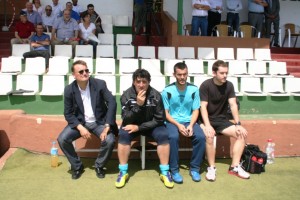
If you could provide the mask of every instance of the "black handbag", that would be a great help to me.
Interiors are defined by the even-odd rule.
[[[267,161],[267,154],[260,150],[258,146],[257,145],[249,144],[245,146],[244,151],[241,158],[241,164],[244,170],[250,173],[256,174],[260,174],[261,172],[265,172],[265,165]]]

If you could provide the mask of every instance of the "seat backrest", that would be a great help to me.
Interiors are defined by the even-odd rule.
[[[216,59],[215,56],[214,48],[212,47],[198,47],[198,57],[196,58],[201,59]]]
[[[110,58],[114,58],[114,45],[97,45],[96,52],[96,57]]]
[[[115,15],[114,25],[117,26],[129,26],[129,16],[125,15],[117,15],[116,17]]]
[[[195,51],[194,47],[178,47],[178,54],[177,58],[180,59],[195,59]]]
[[[292,77],[293,78],[286,78],[285,81],[285,92],[300,92],[300,78],[296,78]]]
[[[193,81],[194,85],[195,85],[200,88],[201,84],[206,80],[211,78],[212,77],[204,76],[198,76],[194,77],[194,83]]]
[[[254,26],[248,25],[240,25],[240,33],[242,38],[250,38],[255,37],[256,32],[256,28]]]
[[[58,96],[63,95],[64,90],[65,86],[65,80],[63,75],[55,75],[51,76],[45,75],[43,77],[42,86],[42,90],[40,93],[40,95],[51,96]]]
[[[93,46],[91,45],[76,45],[75,50],[75,57],[89,57],[93,58]]]
[[[26,58],[25,63],[25,71],[22,73],[25,74],[40,75],[44,73],[45,73],[46,66],[45,62],[45,58],[41,57],[36,57],[34,58]]]
[[[124,75],[133,74],[134,71],[139,68],[139,64],[138,59],[128,58],[123,58],[119,60],[119,73],[120,75]]]
[[[204,72],[203,61],[198,59],[187,59],[185,60],[184,61],[186,65],[187,65],[188,69],[189,76],[197,76],[204,75]]]
[[[147,70],[151,75],[152,76],[160,76],[162,75],[161,71],[160,60],[156,59],[141,59],[141,68]],[[152,81],[151,82],[152,84]]]
[[[269,74],[274,75],[287,75],[287,69],[286,62],[270,62],[269,65]]]
[[[255,59],[258,60],[272,60],[271,57],[271,52],[269,48],[255,48],[254,51]]]
[[[138,58],[144,58],[153,59],[157,58],[155,56],[155,47],[153,46],[138,46]]]
[[[262,91],[261,89],[260,78],[256,77],[242,77],[241,80],[241,92],[256,92],[261,93]]]
[[[64,56],[70,58],[72,58],[72,45],[55,45],[54,50],[54,56]]]
[[[250,75],[263,74],[267,74],[266,62],[262,61],[249,61],[248,64],[248,72]]]
[[[231,27],[225,24],[219,24],[217,25],[213,28],[216,32],[217,33],[217,37],[225,37],[229,36],[229,32],[231,29]]]
[[[120,82],[119,89],[119,94],[122,95],[124,91],[126,91],[130,86],[131,88],[132,82],[132,75],[121,75],[120,78],[119,84]]]
[[[8,58],[3,57],[1,60],[1,73],[17,73],[22,72],[22,59],[21,57],[17,57],[11,56],[13,57],[6,57]]]
[[[27,93],[23,93],[23,95],[35,95],[38,91],[39,93],[39,76],[37,75],[30,75],[20,74],[22,75],[17,75],[16,88],[18,90],[22,89],[25,90],[33,91],[34,92]]]
[[[175,59],[175,47],[169,47],[159,46],[158,49],[158,59],[162,60],[169,59]]]
[[[229,72],[228,70],[228,75],[235,76],[241,75],[245,74],[244,75],[248,73],[247,70],[247,63],[246,61],[238,60],[230,60],[232,61],[228,61],[228,64],[229,68],[228,66]]]
[[[100,15],[101,17],[101,25],[106,24],[113,24],[113,19],[112,15]]]
[[[286,23],[284,26],[286,31],[289,30],[290,30],[291,34],[294,34],[296,30],[296,28],[295,24],[291,23]]]
[[[95,78],[104,80],[106,83],[108,90],[113,94],[111,95],[116,95],[116,76],[112,75],[96,75]]]
[[[151,84],[150,82],[151,87],[155,88],[158,92],[162,92],[164,89],[166,85],[166,81],[165,76],[153,76],[151,73]]]
[[[217,59],[222,60],[233,60],[235,59],[234,52],[234,48],[217,48]]]
[[[128,45],[121,45],[117,46],[117,57],[118,59],[125,58],[134,58],[135,56],[134,50],[134,46]]]
[[[283,80],[282,78],[274,77],[269,77],[267,78],[263,78],[263,92],[267,92],[265,93],[272,92],[284,92],[283,87]]]
[[[10,74],[0,74],[0,95],[5,95],[9,92],[12,91],[13,87],[13,82],[12,75]]]
[[[49,59],[49,69],[47,73],[47,75],[67,75],[65,74],[69,73],[69,58],[65,57],[53,57]]]
[[[239,93],[238,82],[238,78],[236,77],[227,77],[227,81],[229,81],[233,84],[235,93]]]
[[[115,73],[115,59],[113,58],[96,58],[96,67],[95,74],[105,74],[114,75]]]
[[[113,32],[113,24],[101,24],[101,26],[105,34],[112,34]]]
[[[254,55],[253,48],[237,48],[237,55],[236,59],[239,60],[249,60],[254,59]]]
[[[23,57],[23,55],[25,52],[29,52],[30,50],[30,44],[13,44],[12,47],[12,55],[10,56]]]
[[[99,46],[100,45],[114,45],[114,34],[112,33],[100,33],[98,34],[98,38],[100,42]]]
[[[117,34],[116,37],[116,45],[131,45],[132,41],[132,34]]]

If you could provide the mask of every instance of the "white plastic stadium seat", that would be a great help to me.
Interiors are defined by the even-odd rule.
[[[147,70],[151,75],[152,76],[161,76],[162,74],[160,68],[160,60],[156,59],[141,59],[141,68]]]
[[[106,83],[108,90],[113,94],[111,95],[116,95],[116,76],[112,75],[96,75],[95,78],[104,80]]]
[[[105,75],[103,74],[110,75],[115,75],[115,59],[113,58],[96,58],[96,67],[95,74],[101,74]]]
[[[54,56],[63,56],[68,58],[72,58],[72,45],[55,45],[54,50]]]
[[[49,69],[47,73],[47,75],[65,75],[69,73],[69,59],[66,57],[53,57],[49,59]]]
[[[76,45],[75,50],[75,57],[92,57],[93,59],[93,46],[91,45]]]
[[[119,73],[120,75],[133,74],[135,70],[139,68],[138,61],[138,59],[128,58],[124,58],[119,60]]]
[[[29,52],[30,50],[30,44],[13,44],[12,47],[12,54],[11,56],[15,57],[19,57],[23,58],[23,54],[26,52]]]
[[[272,96],[290,96],[290,94],[284,91],[283,86],[283,80],[282,78],[274,77],[271,77],[267,78],[263,78],[263,91],[269,95]]]
[[[40,93],[40,95],[47,96],[59,96],[63,95],[65,84],[64,76],[62,75],[58,75],[50,76],[44,75],[43,78],[42,86],[42,90]]]
[[[242,77],[241,80],[241,92],[248,96],[266,96],[267,94],[263,92],[262,93],[261,87],[260,78],[256,77]]]
[[[117,34],[116,37],[116,45],[131,45],[132,41],[132,34]]]
[[[96,53],[96,57],[110,58],[114,58],[114,46],[112,45],[97,45]]]
[[[237,48],[237,60],[250,60],[254,59],[254,57],[253,48]]]
[[[20,57],[12,57],[4,58],[4,56],[1,60],[1,73],[10,74],[17,74],[22,72],[22,58]]]
[[[204,60],[209,60],[213,59],[214,60],[216,59],[214,49],[213,47],[198,47],[198,57],[196,58]]]
[[[175,47],[167,47],[159,46],[158,49],[158,59],[163,60],[171,59],[175,59],[176,58],[175,55]]]
[[[114,25],[117,26],[129,26],[129,16],[125,15],[117,15],[116,17],[115,15]]]
[[[134,58],[135,56],[134,50],[134,46],[128,45],[120,45],[118,46],[117,47],[117,59],[126,58]]]
[[[12,91],[13,87],[13,83],[12,76],[11,74],[0,74],[0,95],[7,95],[7,93]]]
[[[36,75],[40,75],[44,73],[45,73],[46,64],[45,63],[45,58],[41,57],[37,57],[33,58],[26,58],[25,63],[25,71],[21,74],[29,74]]]
[[[285,91],[289,93],[291,94],[289,95],[296,96],[300,96],[300,78],[286,78],[285,81]]]
[[[138,58],[140,59],[142,58],[155,59],[155,47],[153,46],[138,46]]]
[[[37,94],[39,91],[39,76],[37,75],[28,75],[20,74],[22,75],[17,75],[16,88],[17,91],[24,91],[24,92],[17,94],[13,94],[16,95],[22,95],[26,96],[33,95]]]
[[[98,35],[98,39],[100,42],[101,43],[97,45],[114,45],[114,34],[112,33],[99,33]]]

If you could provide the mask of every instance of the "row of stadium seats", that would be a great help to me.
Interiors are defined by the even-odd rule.
[[[149,71],[151,75],[161,75],[172,76],[173,72],[173,68],[176,63],[184,61],[187,65],[189,70],[189,76],[212,76],[212,65],[216,60],[187,59],[183,60],[175,59],[170,59],[162,61],[158,59],[146,59],[124,58],[117,60],[113,58],[97,58],[95,59],[87,57],[76,57],[70,62],[70,58],[58,56],[50,58],[49,63],[49,67],[47,75],[65,75],[70,73],[70,63],[78,60],[83,60],[86,62],[91,74],[112,74],[110,75],[118,74],[122,75],[134,72],[137,68],[143,68]],[[256,76],[260,77],[269,76],[277,76],[284,77],[288,76],[286,64],[285,62],[268,61],[256,61],[252,60],[248,61],[243,60],[228,60],[229,70],[229,76]],[[40,75],[45,73],[45,59],[41,57],[31,58],[27,58],[25,61],[25,69],[23,70],[21,57],[10,57],[6,58],[2,58],[2,64],[1,73],[20,74],[18,73],[27,74],[33,74]],[[208,66],[206,71],[204,66]]]
[[[7,74],[0,74],[0,95],[5,95],[9,94],[16,95],[32,95],[59,96],[63,95],[64,87],[74,81],[74,76],[65,76],[61,75],[51,76],[45,75],[41,76],[37,75],[28,75],[22,74],[16,76],[16,88],[13,87],[13,75]],[[252,77],[228,77],[228,80],[233,83],[237,97],[242,95],[249,96],[300,96],[300,78],[289,77],[289,78],[270,77],[266,78]],[[132,85],[132,75],[126,75],[119,76],[109,75],[96,75],[95,77],[106,81],[108,89],[112,92],[113,95],[121,94]],[[175,77],[157,76],[152,76],[150,85],[155,88],[160,92],[164,89],[166,85],[175,81]],[[199,87],[206,80],[211,77],[207,77],[199,76],[198,77],[188,78],[188,82],[192,83]],[[40,79],[42,79],[42,87],[40,91]]]
[[[254,49],[250,48],[236,48],[236,57],[235,55],[234,48],[217,48],[217,53],[215,54],[214,48],[206,47],[199,47],[197,50],[197,57],[196,55],[194,47],[177,47],[177,58],[176,55],[176,47],[166,47],[158,46],[160,47],[150,46],[140,46],[136,47],[131,45],[119,45],[115,46],[111,44],[106,44],[104,45],[98,45],[96,52],[96,57],[110,57],[115,58],[115,51],[117,59],[124,58],[135,58],[158,59],[162,60],[171,59],[201,59],[208,60],[212,59],[231,60],[252,60],[272,60],[271,57],[270,49],[266,49],[258,48]],[[54,52],[54,56],[64,56],[72,59],[72,45],[55,45]],[[93,57],[93,49],[91,45],[77,45],[75,51],[75,57]],[[29,44],[14,44],[12,47],[12,56],[18,57],[22,57],[24,52],[30,51],[30,47]],[[156,57],[156,47],[157,49],[157,55]]]

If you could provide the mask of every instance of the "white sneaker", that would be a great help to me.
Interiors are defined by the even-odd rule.
[[[216,180],[216,168],[214,167],[207,167],[206,180],[208,181],[212,181],[212,182]]]
[[[229,167],[228,174],[234,175],[243,179],[248,179],[250,178],[250,174],[243,169],[240,165],[233,167]]]

